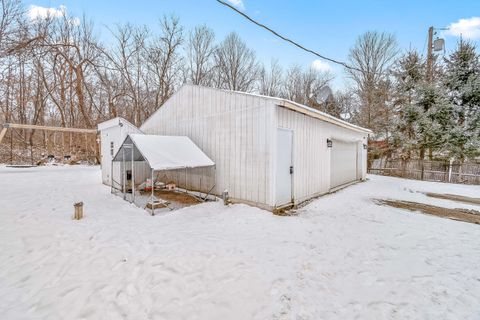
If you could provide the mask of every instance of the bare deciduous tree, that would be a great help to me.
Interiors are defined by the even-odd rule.
[[[0,57],[5,55],[8,50],[9,46],[15,41],[16,34],[20,31],[20,24],[22,23],[24,11],[21,1],[17,0],[0,0],[0,8],[1,12],[0,19]]]
[[[187,60],[188,64],[186,70],[186,81],[191,84],[208,86],[212,84],[213,78],[213,57],[215,49],[214,41],[215,37],[213,30],[204,25],[200,26],[197,26],[189,35],[187,46]]]
[[[335,92],[334,96],[336,105],[340,112],[340,118],[346,121],[351,122],[356,122],[356,118],[358,117],[359,109],[359,103],[354,91],[352,88],[347,88],[343,90]]]
[[[266,70],[265,66],[262,66],[260,73],[258,84],[258,92],[263,95],[278,97],[282,95],[283,70],[278,61],[274,59],[271,61],[269,70]]]
[[[305,71],[298,65],[292,65],[287,71],[285,80],[284,81],[284,87],[283,96],[288,99],[315,108],[320,109],[320,105],[325,102],[326,97],[324,93],[325,87],[329,84],[333,77],[329,72],[322,72],[311,68]]]
[[[326,90],[327,86],[334,77],[328,72],[323,72],[310,68],[303,75],[303,103],[309,106],[316,108],[318,104],[324,103],[331,93],[330,87]]]
[[[255,87],[255,83],[258,78],[259,72],[259,66],[254,51],[247,47],[246,43],[235,33],[230,33],[221,43],[215,51],[215,68],[216,74],[215,79],[217,87],[232,90],[249,92],[253,91]]]
[[[161,21],[161,34],[155,38],[148,48],[148,66],[151,68],[155,85],[155,97],[154,108],[159,107],[171,96],[181,80],[181,73],[183,65],[183,58],[179,53],[183,40],[183,28],[180,24],[178,18],[174,16],[164,17]],[[149,117],[149,114],[144,115]]]
[[[283,96],[288,99],[294,101],[301,103],[305,100],[303,96],[303,72],[302,68],[298,65],[292,65],[287,69],[284,81],[283,82]]]
[[[110,50],[101,49],[105,61],[102,66],[102,82],[106,85],[116,85],[109,90],[109,101],[110,109],[117,111],[115,104],[119,99],[123,99],[123,104],[128,103],[132,106],[120,113],[136,125],[141,124],[141,118],[142,100],[145,96],[142,89],[145,78],[144,72],[145,66],[144,61],[146,41],[149,32],[146,27],[135,27],[128,23],[123,25],[118,25],[112,33],[115,40],[114,45]]]
[[[375,130],[378,124],[374,123],[379,119],[378,115],[385,112],[385,98],[389,94],[384,90],[390,87],[386,85],[389,69],[397,55],[397,43],[395,37],[391,34],[375,32],[367,32],[358,38],[353,48],[350,49],[349,58],[349,63],[356,69],[345,69],[356,85],[356,92],[361,103],[361,114],[357,120],[361,125]]]
[[[93,26],[84,19],[80,20],[78,24],[72,18],[65,14],[60,19],[52,20],[52,24],[47,24],[46,32],[39,37],[38,44],[43,51],[39,54],[47,54],[52,60],[50,67],[53,73],[58,72],[58,68],[67,68],[68,72],[67,79],[69,88],[73,88],[74,96],[70,100],[72,116],[77,108],[81,115],[85,126],[91,128],[94,124],[91,116],[92,114],[93,102],[88,96],[87,87],[87,79],[98,55],[92,30]],[[72,117],[71,124],[76,120]]]

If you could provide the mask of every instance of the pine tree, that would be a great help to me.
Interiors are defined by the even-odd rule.
[[[417,105],[421,114],[416,125],[419,140],[419,150],[429,150],[430,158],[436,150],[440,155],[451,152],[451,140],[452,133],[455,128],[455,124],[453,116],[453,106],[448,97],[444,87],[440,84],[423,82],[418,88],[419,98]],[[419,158],[423,158],[422,153]]]
[[[480,56],[476,51],[476,47],[471,43],[461,40],[455,52],[445,59],[445,72],[444,83],[449,93],[449,98],[453,106],[453,119],[455,122],[455,126],[450,135],[449,144],[449,155],[462,161],[469,158],[473,158],[480,155]]]
[[[425,66],[424,62],[416,51],[410,51],[401,57],[397,62],[393,71],[394,83],[394,92],[393,101],[396,118],[394,122],[395,129],[393,134],[394,140],[394,145],[402,159],[407,160],[412,157],[412,153],[419,149],[422,139],[419,130],[422,128],[418,125],[424,116],[424,108],[419,105],[420,94],[419,90],[420,86],[424,80]]]

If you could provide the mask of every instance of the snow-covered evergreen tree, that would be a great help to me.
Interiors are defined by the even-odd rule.
[[[416,51],[410,51],[399,59],[393,73],[395,81],[395,92],[394,101],[396,108],[395,144],[400,156],[405,159],[410,159],[414,153],[418,152],[419,158],[423,159],[426,155],[447,158],[453,157],[461,161],[480,155],[480,58],[474,45],[460,40],[457,50],[445,59],[445,64],[441,66],[436,62],[433,82],[427,82],[425,78],[425,63]]]
[[[419,106],[420,93],[419,88],[424,79],[425,69],[425,65],[420,56],[416,51],[409,51],[397,61],[393,71],[394,83],[394,91],[393,102],[396,114],[395,124],[394,122],[395,129],[393,134],[394,140],[394,147],[403,159],[411,159],[413,153],[418,150],[422,140],[419,130],[422,128],[418,125],[424,116],[423,107]]]
[[[461,40],[458,44],[457,48],[449,57],[445,59],[445,69],[444,82],[445,86],[448,91],[450,100],[453,106],[453,118],[455,125],[450,133],[449,142],[449,151],[450,155],[462,161],[466,159],[475,157],[480,155],[480,56],[476,51],[476,47],[471,43]]]
[[[418,89],[418,94],[419,98],[417,105],[420,115],[416,124],[417,131],[419,142],[419,157],[423,159],[427,150],[431,159],[435,151],[440,155],[450,154],[452,145],[451,141],[452,137],[452,133],[455,128],[453,106],[448,97],[444,88],[441,83],[432,83],[422,82]]]

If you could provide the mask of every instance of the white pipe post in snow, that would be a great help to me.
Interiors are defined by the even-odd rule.
[[[214,194],[217,194],[217,189],[216,174],[216,163],[214,166],[214,187],[215,191],[214,189]],[[216,200],[216,197],[215,198]]]
[[[135,203],[135,185],[134,168],[134,147],[132,142],[131,149],[131,174],[132,192],[132,202]]]
[[[125,186],[125,168],[126,170],[125,165],[125,156],[124,147],[122,147],[122,189],[123,197],[124,201],[126,199]]]
[[[188,178],[187,167],[185,167],[185,192],[188,193]]]
[[[114,162],[112,158],[111,165],[111,172],[110,176],[111,188],[111,193],[113,193],[113,168]]]
[[[451,182],[452,171],[452,167],[454,159],[452,157],[449,162],[448,180],[448,182]]]
[[[154,171],[155,170],[151,169],[151,205],[152,217],[154,214],[154,183],[153,179],[154,175]]]

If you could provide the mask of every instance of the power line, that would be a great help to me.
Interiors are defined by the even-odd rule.
[[[355,67],[350,66],[344,62],[333,59],[325,56],[313,50],[309,49],[290,39],[282,35],[265,25],[255,20],[243,12],[239,10],[233,6],[221,0],[215,0],[225,6],[233,10],[251,22],[262,28],[266,30],[285,41],[290,43],[299,48],[316,56],[320,58],[342,66],[348,69],[363,72],[362,70]]]

